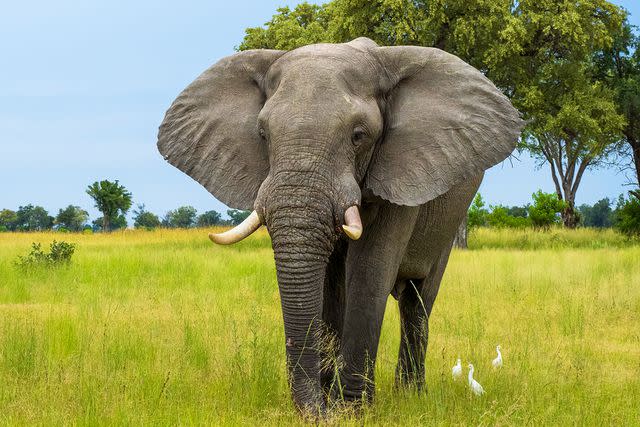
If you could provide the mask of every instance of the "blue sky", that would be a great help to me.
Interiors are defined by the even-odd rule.
[[[149,210],[162,215],[168,210],[183,205],[193,205],[200,212],[211,209],[222,211],[227,209],[198,184],[165,162],[155,148],[157,128],[167,108],[178,93],[206,68],[223,56],[231,54],[242,39],[246,27],[261,25],[282,5],[295,5],[296,1],[268,0],[202,1],[120,0],[78,1],[60,0],[55,2],[38,0],[3,4],[0,19],[0,208],[15,208],[28,203],[43,205],[52,213],[69,204],[81,205],[95,217],[97,213],[85,191],[87,185],[99,179],[119,179],[133,194],[135,203],[144,203]],[[552,182],[546,168],[536,171],[532,160],[522,155],[520,161],[498,165],[489,171],[480,190],[490,203],[522,204],[530,200],[530,194],[539,188],[552,192]],[[612,171],[595,170],[585,175],[577,201],[593,203],[604,196],[614,197],[624,191],[625,177]],[[636,0],[615,1],[632,12],[632,23],[640,26],[640,6]]]

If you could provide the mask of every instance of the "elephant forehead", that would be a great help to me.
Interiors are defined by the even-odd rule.
[[[361,96],[376,93],[377,89],[377,77],[381,71],[376,68],[377,64],[370,54],[344,45],[314,45],[303,47],[287,53],[277,60],[271,67],[266,77],[268,94],[283,86],[310,88],[316,86],[324,90],[333,88],[354,93]]]

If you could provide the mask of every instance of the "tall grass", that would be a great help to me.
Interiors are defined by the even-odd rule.
[[[242,424],[283,425],[301,422],[289,399],[285,370],[285,350],[275,271],[268,236],[264,231],[233,247],[216,247],[207,240],[205,230],[161,230],[153,232],[129,231],[103,235],[64,235],[65,240],[78,244],[71,266],[25,273],[12,265],[16,256],[27,252],[33,240],[48,245],[58,234],[0,234],[0,422],[6,424],[151,425],[188,424],[229,425]],[[593,235],[564,236],[565,246],[547,242],[553,234],[529,235],[530,244],[518,249],[508,243],[519,241],[507,233],[479,229],[470,242],[477,250],[453,252],[431,319],[431,335],[427,360],[428,395],[394,390],[393,379],[399,341],[398,307],[393,298],[389,301],[379,350],[376,402],[359,417],[341,415],[331,421],[339,425],[544,424],[610,424],[631,425],[640,423],[637,407],[640,397],[640,248],[606,233],[604,247],[575,243]],[[450,369],[458,355],[476,366],[476,377],[488,392],[484,398],[473,398],[463,384],[451,381]],[[502,345],[506,366],[495,373],[490,368],[496,343]]]

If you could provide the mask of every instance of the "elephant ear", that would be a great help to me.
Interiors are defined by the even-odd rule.
[[[204,72],[179,95],[167,112],[159,130],[157,147],[167,161],[196,180],[218,199],[232,208],[243,209],[252,209],[255,198],[262,182],[268,174],[269,168],[267,148],[260,137],[257,126],[257,117],[265,101],[262,81],[271,64],[285,52],[264,49],[243,52],[224,58]]]
[[[453,186],[477,175],[506,158],[515,148],[523,123],[518,112],[504,95],[480,72],[457,57],[435,48],[405,47],[379,47],[376,54],[389,76],[383,91],[387,96],[384,136],[373,155],[367,174],[365,184],[373,193],[395,204],[414,206],[423,204],[445,193]]]

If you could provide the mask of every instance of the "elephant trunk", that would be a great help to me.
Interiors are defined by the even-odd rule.
[[[321,333],[323,291],[326,269],[335,238],[331,205],[326,197],[312,191],[301,190],[305,196],[288,194],[286,201],[270,203],[266,220],[272,240],[283,316],[289,380],[293,399],[298,409],[307,414],[320,414],[324,412],[324,403],[320,382],[320,365],[319,346]]]

